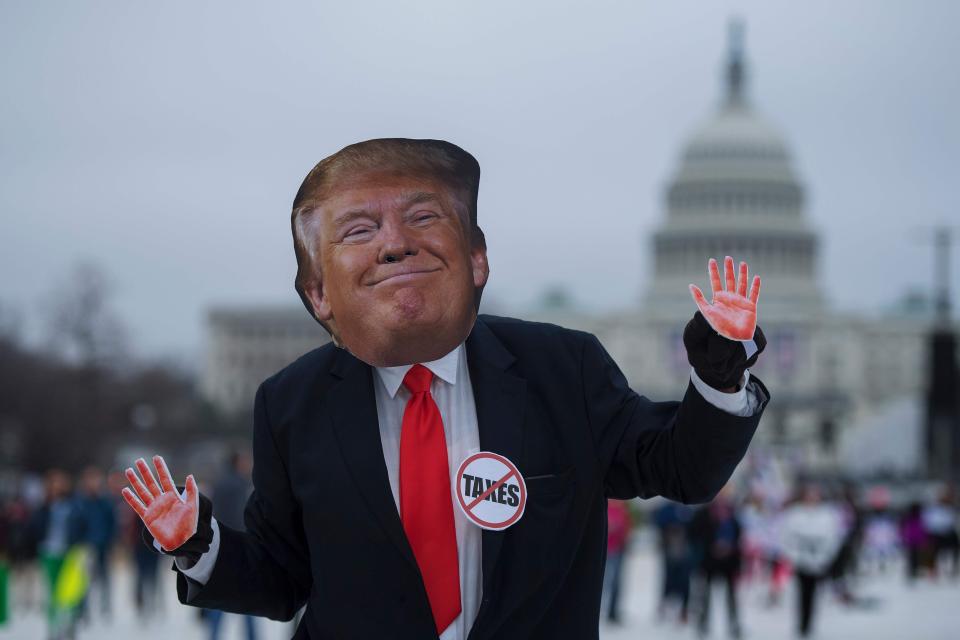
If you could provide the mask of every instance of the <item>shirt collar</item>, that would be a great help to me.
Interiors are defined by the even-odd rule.
[[[422,363],[426,367],[437,377],[452,385],[456,384],[457,374],[461,352],[465,347],[462,341],[457,347],[447,354],[436,360]],[[380,379],[391,398],[395,397],[401,385],[406,374],[414,365],[409,364],[389,367],[375,367]]]

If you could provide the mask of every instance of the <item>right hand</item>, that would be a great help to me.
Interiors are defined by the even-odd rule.
[[[747,292],[748,266],[746,262],[740,262],[739,271],[739,282],[734,276],[734,262],[732,257],[726,256],[724,263],[726,290],[722,286],[717,260],[711,258],[708,262],[708,273],[711,281],[712,293],[712,301],[708,303],[700,289],[694,284],[689,285],[692,296],[702,314],[717,333],[730,340],[747,341],[754,339],[757,317],[757,307],[761,282],[759,276],[754,276],[749,295]]]
[[[177,491],[165,462],[161,456],[153,456],[153,462],[160,480],[158,484],[144,459],[138,459],[135,464],[143,478],[143,483],[131,467],[126,469],[126,476],[134,490],[126,487],[121,491],[125,500],[143,521],[148,531],[161,546],[165,552],[177,555],[175,551],[181,547],[197,533],[199,514],[199,492],[193,476],[187,475],[185,489],[185,500]]]

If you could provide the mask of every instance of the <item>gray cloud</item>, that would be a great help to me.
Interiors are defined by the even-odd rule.
[[[288,226],[289,205],[302,177],[318,159],[353,141],[380,136],[441,137],[473,151],[483,166],[480,217],[489,242],[492,276],[486,295],[522,308],[550,283],[565,283],[580,301],[600,310],[636,305],[650,258],[645,236],[663,216],[660,198],[682,142],[717,104],[727,19],[735,14],[746,18],[751,97],[758,108],[787,134],[809,192],[809,215],[824,237],[823,276],[828,294],[844,308],[874,311],[930,277],[932,261],[916,230],[937,221],[956,220],[960,98],[960,41],[954,36],[960,8],[953,2],[712,3],[708,6],[671,3],[433,3],[285,3],[266,6],[219,2],[141,5],[119,2],[6,2],[0,8],[0,68],[5,97],[0,103],[0,299],[29,308],[79,258],[92,258],[104,265],[116,281],[118,307],[145,352],[187,351],[200,343],[202,311],[210,302],[298,302],[292,283],[295,267]]]

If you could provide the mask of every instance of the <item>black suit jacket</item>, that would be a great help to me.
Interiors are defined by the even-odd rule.
[[[596,638],[606,539],[606,499],[661,496],[686,503],[708,502],[721,489],[744,454],[761,416],[735,417],[712,406],[690,385],[682,402],[653,402],[635,393],[594,335],[547,324],[480,315],[465,344],[476,405],[481,448],[512,459],[526,479],[528,498],[524,516],[506,531],[482,531],[483,600],[469,638]],[[245,511],[246,532],[222,526],[219,557],[205,586],[178,575],[178,595],[183,603],[286,620],[307,604],[295,638],[437,638],[421,576],[405,535],[389,486],[379,434],[372,367],[330,343],[303,356],[260,386],[255,398],[253,492]],[[759,379],[750,378],[766,404],[768,394]]]

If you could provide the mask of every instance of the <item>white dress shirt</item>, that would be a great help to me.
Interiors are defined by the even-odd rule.
[[[467,519],[458,505],[455,493],[457,470],[464,459],[479,451],[479,432],[473,390],[467,365],[465,344],[461,343],[458,347],[440,359],[422,364],[434,373],[431,389],[431,393],[441,413],[446,441],[457,546],[461,596],[461,613],[440,636],[440,640],[466,640],[480,606],[482,591],[481,546],[482,530]],[[376,368],[380,383],[375,383],[378,420],[388,478],[395,502],[399,506],[399,478],[400,438],[403,413],[411,393],[401,382],[412,364],[393,367]]]
[[[466,355],[465,342],[440,359],[422,364],[434,373],[431,393],[441,413],[446,441],[457,544],[462,612],[440,636],[440,640],[466,640],[478,612],[482,595],[481,543],[482,530],[467,520],[458,506],[454,491],[456,484],[455,476],[461,462],[468,456],[479,451],[479,431],[473,392]],[[399,453],[402,418],[410,392],[401,382],[412,364],[392,367],[376,367],[378,382],[374,384],[380,435],[390,487],[399,513]],[[755,393],[746,391],[750,372],[745,373],[737,393],[723,393],[704,383],[691,369],[691,380],[698,392],[711,404],[731,414],[742,416],[752,416],[760,402]],[[213,518],[212,525],[214,536],[210,548],[193,567],[180,570],[183,574],[204,585],[212,572],[218,554],[220,534],[217,522]]]

